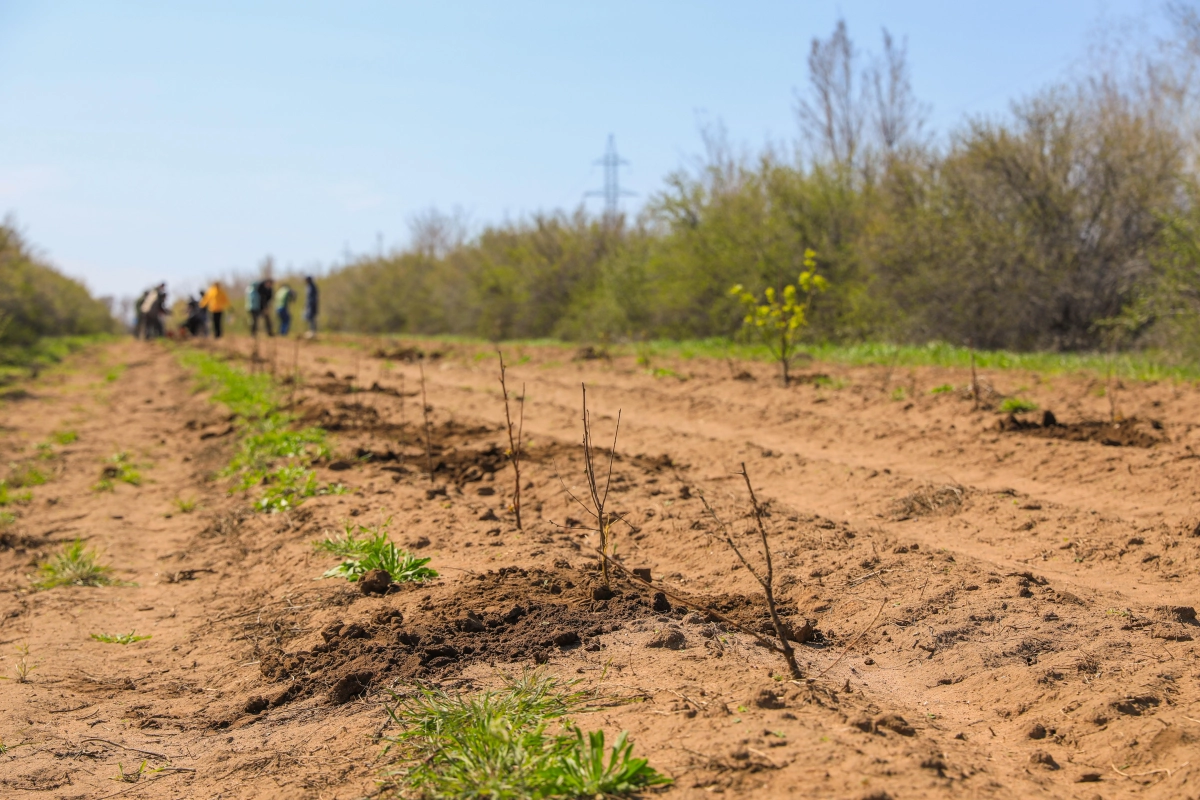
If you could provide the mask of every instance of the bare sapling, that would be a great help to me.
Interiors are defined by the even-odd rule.
[[[976,368],[975,354],[972,346],[969,350],[970,358],[971,374],[972,386],[973,410],[979,410],[979,386]]]
[[[789,631],[779,616],[774,592],[773,581],[774,576],[772,555],[762,516],[762,508],[757,499],[744,463],[742,463],[740,472],[746,483],[762,547],[765,564],[765,573],[759,571],[743,554],[735,542],[729,527],[715,512],[701,491],[699,495],[707,511],[721,528],[725,541],[743,565],[757,581],[764,591],[771,621],[780,644],[773,648],[783,656],[793,679],[798,680],[802,678],[802,673],[799,667],[788,635]]]
[[[431,483],[434,481],[434,472],[432,458],[431,429],[429,413],[430,409],[427,399],[425,375],[422,362],[418,362],[421,384],[422,407],[424,422],[425,442],[427,469]]]
[[[509,399],[506,383],[506,370],[501,351],[497,351],[500,363],[500,381],[504,398],[507,430],[510,446],[507,454],[513,467],[514,475],[514,500],[513,505],[516,521],[516,525],[519,530],[523,529],[521,519],[521,501],[520,497],[521,485],[520,467],[522,454],[523,416],[525,393],[525,387],[523,383],[520,397],[518,398],[519,412],[515,435],[513,422],[511,417]]]
[[[573,494],[559,475],[559,480],[567,494],[574,501],[594,520],[595,530],[598,534],[603,585],[605,589],[611,589],[609,563],[612,546],[612,527],[619,517],[607,511],[606,504],[609,493],[619,431],[621,413],[618,411],[612,446],[609,455],[606,475],[601,490],[601,482],[594,465],[591,421],[586,398],[586,384],[584,384],[582,394],[583,418],[583,439],[584,467],[590,505]]]

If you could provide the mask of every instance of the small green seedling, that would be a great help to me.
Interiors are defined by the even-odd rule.
[[[943,384],[930,390],[930,394],[939,394],[952,393],[955,391],[955,387],[950,384]]]
[[[126,773],[121,762],[118,763],[118,772],[116,776],[111,779],[118,782],[135,783],[140,780],[143,775],[162,772],[167,767],[151,768],[147,767],[147,760],[143,760],[140,764],[137,770],[131,773]]]
[[[0,507],[16,504],[21,505],[28,505],[32,500],[32,493],[28,491],[22,492],[15,492],[11,490],[7,481],[0,480]]]
[[[803,263],[804,271],[800,273],[797,286],[787,285],[780,296],[773,287],[768,287],[762,300],[739,284],[731,288],[729,293],[738,298],[748,310],[743,322],[743,328],[754,333],[769,350],[781,366],[783,385],[788,386],[790,381],[789,368],[796,352],[803,329],[808,325],[808,311],[813,295],[826,289],[829,283],[816,270],[816,251],[805,249]]]
[[[57,444],[62,445],[67,445],[75,442],[78,438],[78,434],[72,430],[55,432],[52,437]]]
[[[343,558],[342,563],[324,573],[321,578],[343,577],[352,582],[356,582],[367,572],[373,569],[382,569],[390,575],[393,583],[420,582],[437,577],[439,573],[425,566],[431,558],[418,558],[394,545],[388,538],[386,530],[390,518],[375,528],[346,524],[342,538],[328,538],[313,543],[316,549]],[[362,534],[368,534],[363,538],[358,537]]]
[[[171,502],[177,510],[185,514],[193,512],[198,506],[198,501],[194,499],[186,499],[181,497],[177,497]]]
[[[17,677],[0,676],[0,679],[7,680],[13,680],[18,683],[28,683],[30,674],[38,668],[38,663],[30,661],[30,651],[27,644],[20,644],[15,647],[17,655],[17,660],[13,667]]]
[[[37,589],[49,589],[61,586],[98,586],[115,585],[119,583],[112,575],[111,567],[101,564],[97,552],[86,547],[82,539],[77,539],[63,547],[62,551],[38,565],[39,577],[32,582]]]
[[[125,634],[117,634],[95,633],[90,634],[90,638],[99,642],[126,645],[134,642],[151,639],[153,635],[138,635],[133,630]]]
[[[891,392],[890,397],[892,401],[898,402],[907,399],[907,390],[903,387],[897,387]]]
[[[1003,400],[999,407],[1000,413],[1012,414],[1036,411],[1039,408],[1037,404],[1024,398],[1010,397]]]

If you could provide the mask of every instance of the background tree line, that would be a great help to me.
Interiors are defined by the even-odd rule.
[[[944,341],[983,348],[1079,350],[1119,345],[1179,345],[1200,338],[1200,213],[1196,205],[1196,66],[1200,65],[1200,22],[1192,8],[1168,6],[1172,36],[1135,52],[1106,51],[1091,72],[1016,102],[1004,119],[968,119],[939,142],[925,131],[926,110],[913,95],[905,46],[885,33],[879,53],[864,56],[854,45],[844,23],[810,47],[808,87],[798,99],[799,141],[751,152],[734,148],[718,125],[702,132],[706,150],[696,163],[671,175],[637,218],[600,219],[581,210],[544,213],[470,233],[460,218],[432,211],[414,220],[412,243],[402,251],[353,259],[322,280],[324,314],[330,327],[361,332],[448,333],[503,338],[552,337],[587,340],[727,336],[738,331],[742,313],[727,289],[737,282],[754,291],[794,281],[809,246],[832,287],[813,303],[811,335],[824,340]]]
[[[6,351],[28,347],[44,336],[79,335],[114,332],[118,326],[112,315],[109,303],[92,297],[84,285],[63,275],[36,255],[12,223],[8,220],[0,225],[0,361],[6,360]]]

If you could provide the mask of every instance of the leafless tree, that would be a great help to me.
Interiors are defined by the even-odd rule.
[[[907,58],[907,40],[897,43],[885,27],[882,32],[884,53],[874,59],[868,74],[868,84],[873,103],[871,120],[874,134],[884,151],[890,153],[921,143],[924,127],[928,114],[928,107],[917,100],[912,87],[910,70]]]
[[[799,99],[797,111],[802,132],[813,151],[827,158],[842,169],[855,167],[866,118],[864,96],[856,80],[857,56],[844,19],[839,19],[834,31],[828,40],[813,39],[808,59],[809,77],[809,97]]]

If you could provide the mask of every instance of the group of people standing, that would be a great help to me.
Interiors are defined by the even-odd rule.
[[[246,290],[246,309],[250,316],[251,334],[257,337],[260,321],[268,336],[275,336],[271,313],[278,318],[280,335],[289,336],[292,320],[292,306],[297,300],[297,293],[286,283],[276,288],[274,279],[266,278],[249,285]],[[190,296],[187,302],[187,316],[181,327],[190,336],[208,336],[210,331],[214,338],[222,338],[224,331],[224,323],[232,303],[228,293],[219,281],[214,281],[198,300]],[[169,314],[166,304],[166,284],[159,285],[143,293],[137,300],[136,308],[137,316],[134,335],[139,338],[150,339],[166,335],[165,321]],[[314,279],[310,276],[305,278],[304,317],[309,329],[306,336],[316,335],[319,306],[319,291]]]

